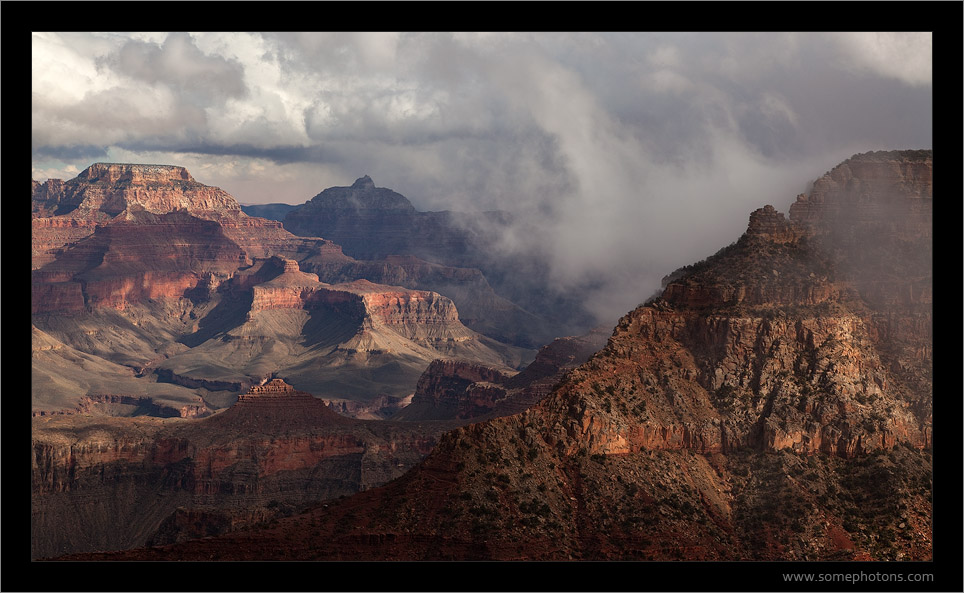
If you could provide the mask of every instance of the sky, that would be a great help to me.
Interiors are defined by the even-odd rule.
[[[182,165],[200,182],[222,188],[242,203],[303,203],[329,186],[347,186],[363,175],[408,197],[418,210],[511,211],[516,223],[505,232],[500,248],[541,258],[558,290],[594,283],[589,306],[603,321],[623,313],[653,294],[664,274],[710,255],[739,238],[752,211],[769,203],[784,213],[810,182],[853,154],[874,150],[932,148],[932,34],[911,32],[721,33],[625,32],[599,33],[171,32],[132,33],[36,32],[32,34],[32,177],[70,179],[96,161]]]

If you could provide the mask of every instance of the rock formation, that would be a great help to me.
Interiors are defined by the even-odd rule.
[[[183,167],[166,165],[96,163],[87,168],[75,178],[66,182],[59,180],[50,180],[44,184],[33,184],[33,211],[35,215],[62,216],[73,214],[75,218],[96,216],[98,212],[111,218],[129,210],[141,209],[158,214],[181,210],[203,217],[218,218],[240,212],[240,207],[232,197],[221,189],[198,183]]]
[[[84,356],[104,359],[96,364],[129,366],[128,378],[111,383],[111,393],[62,378],[84,374],[75,357],[46,358],[42,392],[34,390],[36,414],[88,409],[92,402],[155,392],[158,381],[189,388],[204,405],[185,408],[185,413],[207,413],[230,404],[236,394],[266,374],[301,365],[288,379],[336,399],[404,398],[411,394],[423,367],[437,356],[480,356],[485,363],[517,366],[527,361],[529,353],[472,332],[461,324],[453,302],[435,291],[385,287],[361,279],[402,280],[409,286],[439,286],[473,304],[479,327],[510,324],[521,325],[522,311],[495,295],[477,271],[448,269],[423,262],[426,272],[411,264],[360,262],[343,254],[341,247],[321,237],[295,237],[278,222],[247,216],[225,191],[196,182],[181,166],[94,164],[73,180],[33,183],[33,239],[32,312],[36,328]],[[311,372],[313,357],[332,354],[327,375],[310,384],[301,380]],[[167,403],[147,400],[131,409],[167,409]],[[285,262],[278,272],[268,275],[273,257]],[[331,283],[321,283],[312,269],[324,271]],[[291,353],[288,366],[276,362]],[[347,343],[337,349],[338,335]],[[360,371],[365,379],[348,377]],[[238,339],[225,338],[236,330]]]
[[[881,298],[849,258],[862,258],[899,269],[910,266],[893,244],[928,249],[930,232],[913,233],[930,215],[930,150],[854,156],[838,168],[798,202],[830,205],[793,207],[789,222],[771,207],[753,212],[745,235],[715,255],[668,276],[664,292],[621,318],[605,348],[574,370],[539,403],[518,414],[475,423],[447,433],[424,461],[397,481],[259,529],[162,548],[86,558],[140,559],[307,560],[381,559],[624,560],[931,560],[931,317],[923,306],[929,292],[913,288],[931,279],[931,267],[917,267],[915,276],[886,278],[900,299]],[[880,235],[853,255],[842,246],[872,227]],[[916,248],[904,255],[914,262]]]
[[[453,426],[445,423],[401,423],[355,420],[339,416],[318,399],[277,379],[252,387],[231,408],[207,418],[172,423],[149,417],[132,418],[47,416],[34,418],[32,466],[32,558],[106,549],[119,549],[180,541],[194,537],[224,533],[301,510],[308,505],[379,485],[402,474],[429,451],[441,433]]]
[[[377,283],[440,293],[451,299],[458,308],[460,320],[468,327],[499,341],[527,348],[535,348],[554,338],[559,327],[532,313],[496,293],[480,269],[447,266],[426,261],[413,256],[388,256],[381,260],[365,261],[348,257],[339,251],[338,253],[324,252],[300,260],[299,264],[307,271],[316,273],[322,281],[333,284],[348,282],[361,278]]]
[[[326,189],[284,217],[285,228],[296,235],[327,238],[342,246],[349,256],[363,260],[391,261],[391,257],[408,256],[447,267],[480,269],[487,282],[502,299],[497,302],[487,294],[473,296],[474,286],[462,297],[451,295],[461,309],[465,308],[472,327],[482,331],[494,330],[499,338],[524,347],[537,347],[558,336],[583,332],[592,326],[581,294],[557,293],[547,294],[548,280],[544,266],[536,265],[524,255],[510,256],[503,253],[498,244],[512,217],[503,211],[465,212],[446,211],[432,212],[418,211],[406,197],[390,189],[377,187],[369,176],[364,176],[348,187],[334,187]],[[449,295],[442,286],[435,284],[433,288]]]
[[[566,373],[584,362],[606,344],[606,335],[598,330],[582,336],[558,338],[540,350],[533,361],[519,373],[508,373],[467,360],[438,359],[428,366],[420,378],[410,404],[392,417],[398,420],[455,419],[476,421],[521,412],[544,398]]]
[[[524,363],[525,352],[495,342],[462,326],[452,301],[436,293],[379,285],[363,280],[334,285],[323,283],[313,274],[301,272],[297,261],[276,256],[258,262],[237,274],[221,287],[221,312],[210,314],[220,320],[208,326],[200,322],[194,331],[181,339],[191,349],[172,355],[156,366],[181,385],[187,380],[221,381],[243,386],[267,374],[277,373],[301,389],[308,389],[327,398],[367,400],[383,396],[401,398],[413,393],[418,376],[431,361],[440,356],[461,356],[510,369]]]
[[[419,213],[407,198],[389,188],[377,188],[367,175],[358,179],[349,187],[332,187],[324,190],[299,208],[288,213],[284,220],[285,228],[298,235],[326,237],[341,245],[349,255],[362,259],[377,259],[390,255],[407,254],[426,255],[452,248],[457,252],[464,252],[466,248],[464,234],[455,232],[455,228],[448,228],[449,213]],[[373,242],[368,239],[376,233],[380,239]],[[441,233],[429,234],[430,229]]]

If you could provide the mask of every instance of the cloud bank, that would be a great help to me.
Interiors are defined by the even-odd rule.
[[[244,203],[302,203],[328,186],[350,184],[363,174],[407,196],[420,210],[510,210],[518,219],[500,246],[507,251],[531,253],[548,267],[554,288],[589,287],[593,312],[607,322],[650,295],[671,270],[709,255],[740,236],[750,211],[769,202],[783,211],[811,180],[857,151],[932,147],[932,36],[928,33],[169,33],[131,34],[33,33],[32,128],[34,178],[71,177],[96,160],[182,164],[201,182],[222,187]]]

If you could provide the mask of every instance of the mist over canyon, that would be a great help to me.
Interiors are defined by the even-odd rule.
[[[809,190],[743,211],[744,231],[675,271],[666,269],[656,287],[634,297],[638,305],[600,329],[591,302],[605,285],[561,288],[544,260],[497,248],[519,221],[511,210],[469,216],[459,211],[419,211],[406,197],[363,176],[349,186],[328,187],[297,208],[242,206],[226,191],[198,182],[183,166],[95,163],[73,179],[34,182],[32,190],[32,558],[83,560],[927,560],[933,559],[933,151],[907,150],[858,153],[805,185]]]

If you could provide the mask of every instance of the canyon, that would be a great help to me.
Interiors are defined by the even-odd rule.
[[[72,181],[51,180],[33,185],[32,320],[37,332],[71,349],[71,356],[55,358],[46,346],[35,340],[34,364],[35,414],[71,413],[88,396],[110,395],[98,381],[91,387],[76,364],[83,357],[97,357],[85,365],[116,366],[111,389],[190,407],[192,416],[226,408],[237,394],[270,373],[285,373],[292,384],[332,400],[361,401],[410,396],[424,367],[438,356],[464,356],[516,370],[530,360],[535,350],[502,341],[498,327],[524,328],[538,320],[494,293],[478,270],[449,268],[410,258],[366,263],[344,255],[341,247],[322,237],[298,237],[285,230],[280,222],[247,216],[227,192],[198,183],[181,166],[94,164]],[[465,301],[478,327],[495,338],[463,325],[454,301],[433,288],[439,288]],[[321,374],[306,369],[321,366]]]
[[[322,236],[340,245],[346,254],[357,259],[404,267],[406,276],[425,286],[405,285],[414,288],[425,287],[452,297],[472,328],[512,344],[537,349],[558,336],[582,334],[598,322],[586,310],[585,296],[578,291],[553,288],[546,267],[529,255],[509,252],[501,245],[507,232],[511,233],[512,213],[501,211],[418,211],[408,198],[388,188],[378,187],[372,178],[366,175],[349,186],[327,188],[301,205],[273,204],[241,207],[252,215],[277,217],[286,229],[298,236]],[[470,269],[476,277],[469,283],[461,281],[455,286],[452,273],[442,271],[454,267],[463,278]]]
[[[67,415],[38,417],[33,419],[32,557],[47,557],[88,550],[121,549],[181,541],[201,536],[224,533],[297,512],[318,501],[348,495],[393,479],[428,453],[441,433],[453,427],[452,423],[403,423],[352,419],[335,413],[321,400],[278,379],[250,387],[228,410],[200,419],[95,416],[82,418]]]
[[[478,336],[459,322],[458,303],[435,292],[323,275],[365,266],[349,248],[312,251],[310,245],[343,241],[308,227],[280,253],[252,255],[210,230],[203,257],[192,256],[197,282],[159,264],[149,272],[164,280],[123,286],[93,272],[123,233],[96,227],[90,235],[56,247],[47,233],[35,251],[57,255],[36,269],[35,359],[102,357],[105,382],[129,369],[162,369],[197,382],[201,399],[226,403],[206,417],[176,418],[90,416],[34,415],[34,528],[42,535],[35,556],[79,560],[750,560],[774,561],[933,560],[933,151],[859,153],[820,177],[790,204],[788,217],[769,204],[750,213],[745,233],[712,256],[666,275],[660,292],[621,318],[613,329],[554,340],[524,359],[517,346]],[[325,360],[339,366],[387,352],[419,360],[407,405],[383,412],[390,420],[346,418],[298,385],[300,353],[278,335],[304,336],[300,346],[318,353],[301,380],[324,382]],[[148,307],[159,307],[165,282],[180,300],[198,304],[164,326],[173,348],[142,336],[124,360],[56,331],[53,310],[146,319]],[[401,226],[424,224],[407,200],[364,179],[314,198],[319,209],[353,200],[346,235],[394,210]],[[481,282],[476,272],[456,272],[461,261],[432,262],[399,243],[377,265],[399,265],[391,273],[453,275]],[[122,504],[120,516],[132,517],[129,535],[106,529],[95,543],[55,529],[70,515],[101,525],[107,511],[91,498]],[[99,401],[100,408],[144,407],[146,399]],[[462,251],[441,232],[430,240],[464,255]],[[287,212],[284,225],[311,211],[306,207]],[[274,359],[266,335],[287,347]],[[212,361],[238,361],[228,373]],[[244,267],[224,272],[237,257]],[[175,248],[169,260],[188,257]]]
[[[502,327],[526,335],[528,326],[551,332],[542,321],[494,292],[479,269],[447,267],[408,255],[389,255],[378,261],[355,260],[328,238],[293,236],[277,221],[247,216],[227,192],[197,182],[182,166],[96,163],[72,180],[33,183],[32,316],[33,557],[133,547],[231,531],[303,509],[310,502],[344,496],[395,478],[427,454],[443,431],[468,422],[473,415],[387,421],[410,403],[425,370],[441,360],[470,361],[502,376],[516,375],[537,352],[499,339]],[[438,286],[464,303],[485,335],[464,325],[454,300],[430,288]],[[277,401],[264,398],[264,384],[281,390]],[[284,467],[258,465],[267,456],[278,456]],[[250,418],[271,427],[251,435]]]

